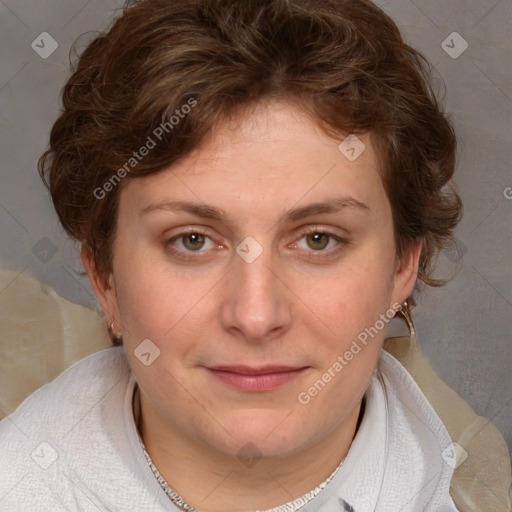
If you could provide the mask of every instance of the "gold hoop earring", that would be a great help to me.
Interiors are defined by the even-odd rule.
[[[411,312],[410,305],[407,300],[405,300],[399,312],[402,315],[406,322],[408,326],[411,336],[415,336],[415,329],[412,318]]]
[[[107,327],[108,333],[112,342],[113,346],[119,346],[123,344],[123,338],[122,333],[120,333],[114,332],[114,321],[112,321],[109,325],[107,322]]]

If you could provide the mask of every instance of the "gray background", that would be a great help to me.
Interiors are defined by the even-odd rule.
[[[440,255],[437,275],[454,279],[442,289],[425,289],[413,315],[422,348],[438,372],[478,413],[492,420],[512,448],[512,258],[511,215],[512,211],[511,134],[512,121],[511,50],[512,2],[508,0],[413,0],[387,0],[378,2],[396,21],[409,43],[419,49],[431,60],[446,84],[445,109],[453,115],[460,143],[457,184],[465,205],[465,216],[457,231],[460,251],[446,250]],[[47,143],[50,127],[58,114],[61,89],[69,73],[68,57],[71,45],[79,35],[84,43],[95,35],[90,32],[104,29],[123,1],[116,0],[0,0],[0,152],[0,266],[33,275],[70,300],[92,307],[98,307],[87,279],[76,274],[82,270],[74,243],[66,239],[36,171],[36,161]],[[48,58],[43,58],[31,47],[33,40],[41,46],[42,32],[50,33],[59,46]],[[49,49],[49,40],[45,39],[45,49]]]

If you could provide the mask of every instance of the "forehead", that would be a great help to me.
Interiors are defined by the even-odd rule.
[[[375,203],[382,199],[383,192],[379,170],[379,162],[369,134],[335,139],[325,133],[314,119],[297,105],[281,101],[270,101],[247,109],[219,124],[200,146],[167,169],[135,180],[126,180],[121,202],[141,209],[160,201],[180,199],[222,205],[222,209],[229,209],[239,202],[258,209],[264,204],[277,208],[288,203],[321,201],[330,193],[337,196],[350,196],[361,202]]]

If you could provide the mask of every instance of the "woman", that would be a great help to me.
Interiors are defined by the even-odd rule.
[[[3,504],[6,510],[185,510],[214,511],[283,510],[326,511],[457,511],[449,491],[453,468],[445,455],[452,442],[443,424],[407,371],[382,348],[386,325],[398,313],[410,322],[411,294],[423,284],[439,285],[431,276],[433,259],[461,217],[461,201],[451,185],[456,147],[452,125],[441,110],[428,83],[428,68],[420,54],[405,44],[391,19],[368,0],[175,0],[144,0],[130,3],[111,28],[87,46],[63,92],[64,111],[53,127],[49,149],[39,164],[63,227],[82,244],[82,259],[117,346],[90,356],[32,395],[0,425]]]

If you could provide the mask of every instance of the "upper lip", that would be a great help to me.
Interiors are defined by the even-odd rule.
[[[305,366],[300,367],[286,366],[281,365],[277,366],[273,365],[257,367],[253,367],[241,365],[237,365],[235,366],[223,366],[207,367],[211,370],[218,371],[222,371],[241,374],[250,375],[259,375],[279,373],[283,373],[293,371],[301,370],[307,367]]]

